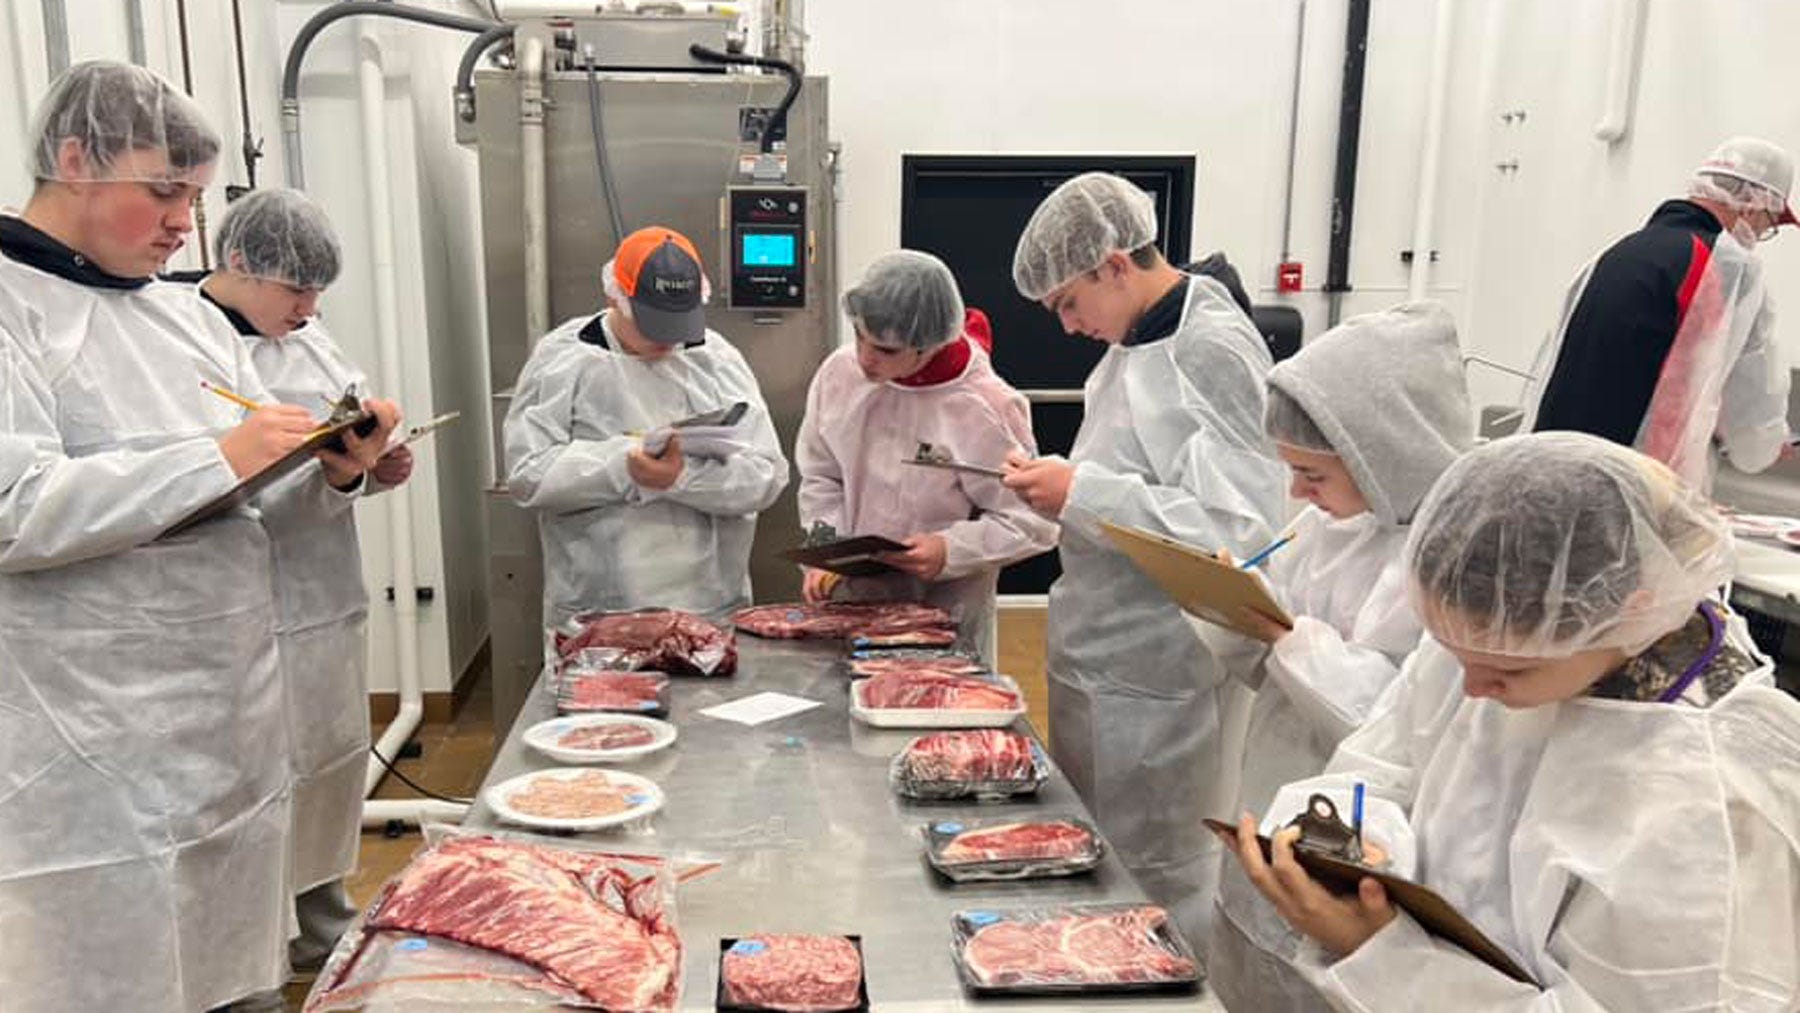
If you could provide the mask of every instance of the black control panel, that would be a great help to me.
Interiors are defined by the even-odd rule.
[[[730,266],[729,306],[736,308],[798,309],[807,306],[807,190],[801,187],[749,186],[727,189],[727,261]]]

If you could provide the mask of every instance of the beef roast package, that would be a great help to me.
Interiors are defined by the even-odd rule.
[[[933,606],[911,602],[828,602],[769,604],[741,609],[731,617],[736,630],[763,638],[788,639],[843,639],[860,646],[946,646],[955,642],[956,621],[946,612]]]
[[[321,972],[305,1005],[306,1013],[358,1009],[370,1004],[427,1004],[437,1009],[467,1004],[499,1004],[511,1008],[565,1007],[659,1013],[677,1008],[683,955],[675,924],[673,863],[664,858],[583,850],[578,846],[432,828],[428,832],[429,845],[385,884]]]
[[[736,671],[737,653],[735,634],[696,615],[668,609],[648,609],[630,612],[594,612],[576,616],[565,629],[550,631],[556,656],[564,660],[585,649],[606,648],[621,651],[619,668],[658,670],[676,675],[725,676]]]
[[[868,1011],[869,1003],[863,966],[861,936],[760,934],[721,940],[716,1009],[722,1013],[844,1013]]]
[[[954,799],[998,800],[1035,792],[1051,773],[1049,761],[1037,744],[1026,735],[1001,729],[978,729],[940,732],[915,738],[895,757],[890,768],[890,784],[904,797],[925,800]]]
[[[1101,836],[1089,821],[1069,816],[1041,816],[1021,818],[941,819],[922,826],[927,859],[935,870],[954,881],[1014,880],[1072,875],[1092,871],[1100,862],[1105,851]]]
[[[965,984],[978,994],[1060,994],[1194,989],[1200,979],[1194,953],[1169,922],[1165,909],[1148,904],[1114,903],[1017,910],[966,910],[954,914],[952,930],[956,965]]]

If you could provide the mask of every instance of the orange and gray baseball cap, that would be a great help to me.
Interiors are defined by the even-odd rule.
[[[661,226],[650,226],[631,233],[619,246],[612,261],[615,280],[630,303],[631,318],[638,331],[651,341],[666,345],[684,345],[702,341],[705,331],[704,302],[706,286],[699,255],[691,241],[677,231]]]
[[[1740,136],[1731,138],[1721,144],[1696,171],[1700,173],[1734,178],[1762,188],[1778,198],[1782,209],[1777,224],[1800,224],[1792,209],[1789,198],[1795,171],[1794,159],[1786,150],[1770,142],[1756,137]]]

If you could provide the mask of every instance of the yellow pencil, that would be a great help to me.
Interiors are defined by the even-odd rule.
[[[220,396],[252,412],[260,410],[261,405],[234,392],[202,380],[201,384],[202,388]]]

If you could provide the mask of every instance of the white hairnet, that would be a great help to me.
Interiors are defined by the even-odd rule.
[[[253,191],[230,205],[220,224],[215,250],[222,266],[246,275],[309,289],[325,289],[336,279],[340,269],[340,245],[325,212],[301,191],[279,188]]]
[[[965,308],[952,273],[942,261],[927,253],[900,249],[882,256],[871,263],[859,281],[844,293],[843,302],[847,314],[877,340],[917,349],[934,349],[963,334]]]
[[[1299,402],[1285,391],[1275,387],[1269,387],[1264,415],[1264,430],[1274,442],[1316,453],[1337,454],[1338,452]]]
[[[1520,658],[1559,658],[1594,649],[1616,648],[1634,656],[1659,637],[1680,626],[1702,598],[1728,580],[1732,571],[1732,543],[1724,519],[1663,465],[1632,450],[1585,433],[1547,432],[1499,440],[1465,454],[1441,476],[1419,509],[1406,549],[1414,604],[1434,638],[1450,647]]]
[[[1090,171],[1061,184],[1035,210],[1020,237],[1015,252],[1013,276],[1017,290],[1027,299],[1039,302],[1052,291],[1084,272],[1096,269],[1111,253],[1133,251],[1153,242],[1157,232],[1156,207],[1150,195],[1120,176]]]
[[[1739,212],[1761,211],[1778,217],[1787,205],[1782,195],[1760,184],[1728,175],[1699,171],[1691,177],[1688,186],[1688,197],[1713,201]]]
[[[89,61],[72,66],[53,82],[34,116],[30,170],[36,180],[73,181],[86,180],[185,181],[216,158],[221,140],[206,120],[198,105],[156,74],[139,66],[109,61]],[[87,155],[85,173],[65,179],[57,156],[65,140],[76,140]],[[121,167],[117,160],[133,151],[158,151],[167,155],[166,165]]]

